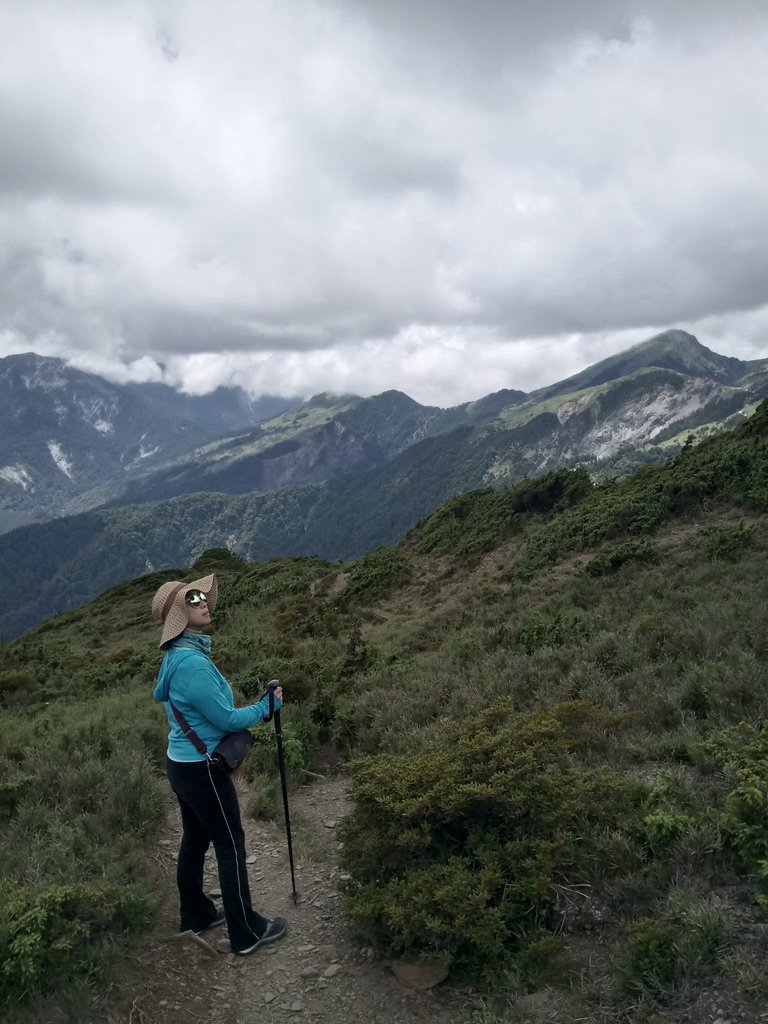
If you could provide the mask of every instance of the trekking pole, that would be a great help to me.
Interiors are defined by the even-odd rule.
[[[273,679],[267,685],[269,700],[269,713],[266,722],[274,718],[275,731],[285,819],[292,886],[292,897],[295,905],[299,899],[296,889],[292,841],[285,767],[282,739],[280,709],[275,709],[274,704],[275,691],[279,685],[279,680]]]

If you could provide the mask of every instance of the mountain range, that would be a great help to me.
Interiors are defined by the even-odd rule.
[[[0,358],[0,532],[26,522],[45,520],[76,510],[78,496],[120,480],[126,475],[182,454],[198,444],[223,434],[247,428],[298,403],[298,399],[264,396],[254,399],[240,389],[220,388],[204,396],[184,395],[166,384],[150,383],[118,385],[69,366],[61,360],[29,353]]]
[[[53,521],[14,530],[0,538],[0,556],[19,600],[3,621],[4,636],[13,636],[54,613],[78,606],[112,584],[150,570],[191,562],[206,548],[226,546],[252,562],[274,556],[315,555],[343,561],[397,540],[418,520],[458,493],[480,487],[503,488],[523,478],[565,466],[585,465],[594,479],[623,475],[643,465],[667,461],[690,441],[742,421],[768,392],[768,362],[739,360],[712,352],[683,330],[670,330],[558,383],[528,394],[507,389],[450,409],[423,406],[395,390],[368,398],[323,394],[299,404],[273,398],[253,402],[242,393],[219,391],[202,399],[180,396],[161,385],[117,386],[34,355],[0,360],[0,408],[5,408],[5,448],[0,446],[0,498],[6,515],[35,514]],[[276,415],[260,420],[271,403],[277,403]]]

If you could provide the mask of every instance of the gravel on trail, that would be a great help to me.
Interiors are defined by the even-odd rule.
[[[252,821],[243,815],[253,907],[266,916],[282,915],[289,921],[286,937],[243,958],[231,954],[224,927],[205,934],[210,951],[191,938],[179,938],[174,871],[180,835],[179,817],[174,807],[156,852],[169,890],[158,926],[127,957],[91,1019],[94,1024],[194,1024],[199,1020],[219,1024],[296,1021],[311,1024],[410,1024],[427,1019],[438,1024],[449,1024],[463,1018],[473,1002],[473,992],[442,984],[422,991],[401,985],[388,963],[354,941],[344,923],[339,888],[344,880],[337,865],[336,824],[346,811],[345,780],[340,776],[313,781],[299,788],[290,799],[298,904],[293,902],[284,823]],[[215,901],[220,895],[213,850],[206,857],[205,888]]]

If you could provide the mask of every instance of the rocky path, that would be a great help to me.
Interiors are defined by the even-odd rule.
[[[344,781],[338,777],[306,784],[290,798],[299,903],[294,907],[283,824],[244,821],[253,906],[267,916],[282,915],[289,920],[287,937],[245,959],[230,955],[224,929],[208,933],[214,956],[192,940],[174,938],[176,927],[174,863],[181,827],[173,813],[157,853],[168,884],[168,899],[160,922],[141,949],[132,954],[91,1020],[111,1024],[193,1024],[198,1021],[226,1024],[293,1021],[313,1024],[409,1024],[426,1019],[442,1024],[464,1021],[472,1002],[472,993],[443,985],[420,991],[403,986],[396,978],[390,965],[355,943],[346,932],[341,907],[335,826],[345,809]],[[207,891],[216,898],[219,889],[212,852],[206,864]]]

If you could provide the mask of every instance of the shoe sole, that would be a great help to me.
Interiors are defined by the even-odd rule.
[[[278,940],[286,934],[287,930],[287,924],[278,933],[271,935],[262,937],[259,941],[252,946],[244,950],[234,951],[235,955],[244,956],[250,955],[263,946]]]

